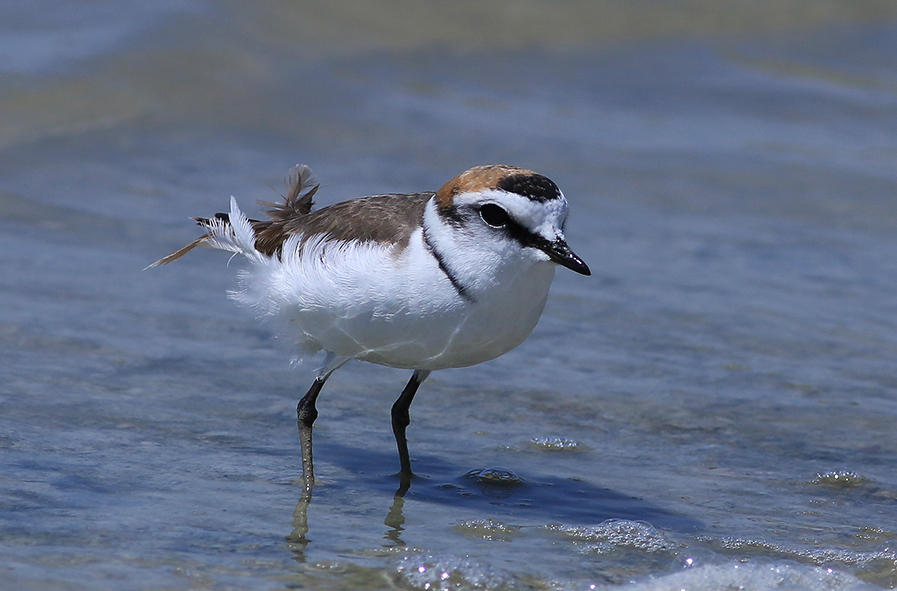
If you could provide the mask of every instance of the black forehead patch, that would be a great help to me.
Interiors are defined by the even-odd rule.
[[[546,177],[538,174],[515,174],[504,177],[498,184],[497,187],[502,190],[524,196],[537,201],[542,202],[554,199],[559,198],[561,194],[559,189],[555,183]]]

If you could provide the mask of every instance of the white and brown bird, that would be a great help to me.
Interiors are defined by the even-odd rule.
[[[229,295],[253,311],[296,347],[297,358],[325,350],[325,360],[312,386],[297,406],[306,492],[313,486],[312,425],[317,416],[316,399],[328,377],[351,358],[415,371],[392,409],[392,425],[399,452],[403,483],[410,482],[411,468],[405,434],[411,402],[420,384],[435,370],[469,366],[496,358],[524,342],[541,316],[557,264],[587,276],[590,268],[567,246],[563,230],[568,211],[567,200],[553,181],[530,170],[504,165],[478,166],[459,175],[435,192],[375,195],[351,200],[312,211],[313,198],[319,186],[309,168],[301,164],[292,170],[283,204],[267,204],[269,221],[248,220],[231,197],[230,213],[195,219],[208,233],[150,266],[171,263],[200,244],[240,254],[248,260],[248,268],[239,272],[239,288]]]

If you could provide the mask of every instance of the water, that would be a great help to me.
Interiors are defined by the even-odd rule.
[[[139,8],[110,3],[6,2],[0,22],[0,551],[0,589],[473,589],[888,588],[897,586],[897,380],[897,262],[897,128],[897,8],[886,2],[782,2],[767,6],[723,2],[406,4],[398,0],[384,5],[323,2],[289,4],[172,1]],[[314,363],[291,369],[288,352],[224,297],[235,273],[221,253],[201,251],[163,269],[141,269],[197,235],[187,217],[223,211],[231,194],[252,214],[254,199],[271,200],[295,162],[309,163],[323,182],[322,204],[375,192],[432,189],[470,165],[507,161],[553,177],[571,201],[568,241],[594,270],[590,279],[560,270],[545,314],[531,338],[511,354],[482,366],[434,373],[413,405],[409,441],[418,478],[404,499],[395,497],[398,463],[387,414],[408,373],[357,363],[336,372],[321,396],[315,435],[319,484],[309,507],[299,504],[296,401],[312,380]]]

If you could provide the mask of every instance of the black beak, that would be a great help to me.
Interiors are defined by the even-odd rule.
[[[560,238],[553,242],[546,242],[538,247],[547,254],[552,261],[577,273],[587,276],[591,275],[588,265],[577,255],[572,251],[564,240]]]

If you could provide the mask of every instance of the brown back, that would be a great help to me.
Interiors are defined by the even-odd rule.
[[[407,245],[411,235],[422,223],[426,202],[435,195],[433,192],[405,194],[386,194],[359,198],[335,204],[310,213],[302,213],[286,199],[284,204],[266,212],[272,219],[265,221],[252,221],[256,235],[256,249],[269,256],[279,253],[284,242],[292,235],[302,235],[302,243],[311,238],[322,236],[326,240],[396,243],[401,247]]]

